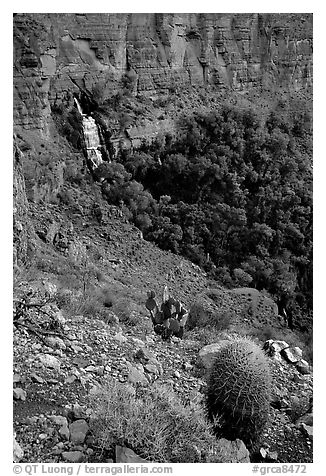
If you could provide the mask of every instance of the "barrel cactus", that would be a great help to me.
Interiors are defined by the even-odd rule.
[[[267,359],[263,351],[252,340],[239,338],[226,343],[218,352],[211,368],[208,381],[206,400],[209,419],[215,423],[216,433],[231,440],[237,438],[242,439],[249,448],[253,449],[256,445],[268,420],[271,388],[271,377]]]

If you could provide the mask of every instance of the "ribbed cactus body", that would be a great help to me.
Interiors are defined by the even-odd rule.
[[[231,341],[220,349],[212,366],[209,378],[207,392],[207,405],[209,417],[214,421],[218,419],[217,432],[229,439],[241,438],[250,448],[258,440],[268,420],[269,410],[271,380],[268,362],[264,353],[255,343],[248,339],[240,339]]]

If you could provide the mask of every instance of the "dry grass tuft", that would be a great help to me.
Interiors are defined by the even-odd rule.
[[[162,463],[167,462],[182,462],[186,463],[209,462],[215,462],[214,449],[216,442],[210,423],[206,420],[204,410],[197,405],[193,404],[183,406],[177,397],[169,388],[155,384],[149,389],[136,389],[117,382],[111,381],[101,394],[96,396],[93,404],[94,414],[92,421],[92,430],[102,448],[112,454],[116,444],[124,445],[132,449],[140,456],[151,461]]]

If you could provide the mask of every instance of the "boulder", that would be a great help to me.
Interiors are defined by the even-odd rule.
[[[85,440],[89,427],[86,421],[82,419],[74,421],[69,427],[70,435],[70,441],[75,444],[83,444]]]
[[[290,348],[285,348],[281,351],[281,355],[290,363],[296,363],[302,359],[302,350],[298,347],[288,347]]]
[[[214,457],[221,463],[246,463],[250,462],[249,452],[242,440],[237,439],[234,441],[230,441],[226,439],[222,438],[217,441],[217,445],[212,449]]]
[[[58,371],[60,370],[61,363],[57,358],[52,355],[48,354],[41,354],[37,357],[45,367],[48,367]]]
[[[205,346],[199,351],[198,360],[199,365],[204,367],[207,369],[209,369],[214,361],[216,357],[216,355],[221,348],[223,346],[229,342],[228,340],[222,340],[218,342]]]
[[[118,446],[117,444],[115,454],[116,452],[116,463],[148,463],[150,462],[140,457],[132,450],[126,447]]]

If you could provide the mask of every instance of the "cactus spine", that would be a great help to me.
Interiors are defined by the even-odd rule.
[[[220,349],[212,366],[209,377],[207,391],[207,408],[209,418],[215,423],[216,433],[229,439],[241,438],[249,448],[254,448],[268,420],[269,410],[271,380],[268,362],[264,353],[255,343],[248,339],[236,339],[227,344]]]

